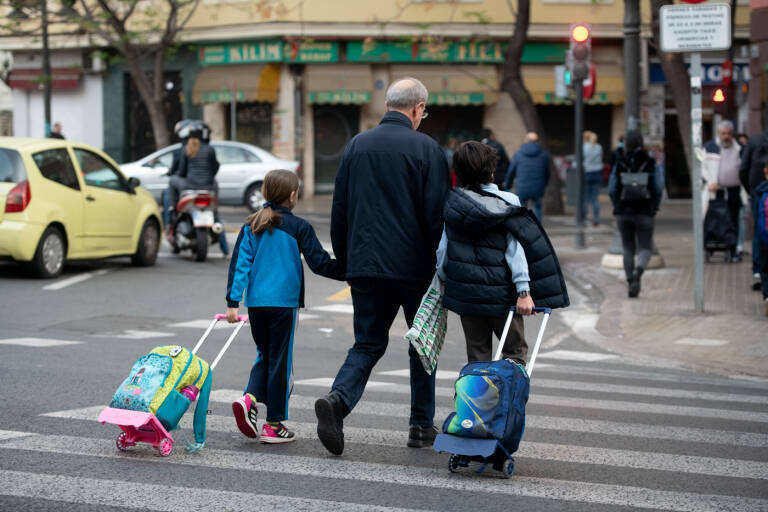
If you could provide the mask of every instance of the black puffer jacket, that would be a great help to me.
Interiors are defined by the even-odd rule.
[[[533,213],[528,209],[510,205],[493,194],[454,188],[449,191],[444,210],[446,235],[448,240],[444,269],[446,277],[444,304],[450,310],[460,314],[500,318],[507,316],[508,308],[516,303],[517,295],[505,258],[507,233],[511,233],[522,245],[529,268],[531,295],[536,306],[540,307],[561,308],[570,305],[564,278],[555,252],[543,228]]]

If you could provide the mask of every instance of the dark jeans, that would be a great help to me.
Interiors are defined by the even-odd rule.
[[[528,201],[533,201],[534,205],[534,211],[537,218],[541,221],[542,219],[542,195],[537,197],[520,197],[520,201],[522,206],[527,208]]]
[[[253,338],[257,347],[257,356],[253,365],[245,392],[251,394],[260,402],[267,405],[267,421],[276,422],[288,419],[288,402],[291,391],[292,358],[294,335],[296,324],[297,310],[293,308],[248,308],[249,321]]]
[[[753,262],[752,269],[753,274],[757,274],[760,273],[760,259],[761,245],[758,233],[758,221],[759,201],[760,197],[756,194],[752,194],[751,199],[751,203],[754,225],[752,248],[752,258]]]
[[[479,361],[491,361],[495,353],[493,346],[493,333],[500,339],[506,322],[506,318],[496,318],[461,315],[461,321],[466,340],[468,362]],[[524,324],[523,317],[519,315],[514,315],[502,352],[502,358],[514,359],[525,362],[528,348],[524,335]]]
[[[427,286],[385,279],[365,278],[351,280],[351,288],[354,310],[354,323],[355,341],[336,377],[332,387],[332,393],[338,394],[347,407],[351,411],[361,398],[373,367],[384,354],[388,345],[389,331],[398,311],[402,305],[407,325],[410,327]],[[429,376],[424,369],[415,349],[409,343],[411,403],[410,425],[418,425],[424,427],[432,427],[435,410],[435,374]],[[398,345],[405,344],[399,335]]]
[[[652,241],[654,225],[654,218],[649,215],[616,215],[617,225],[622,239],[624,268],[627,279],[631,279],[635,267],[644,270],[646,269],[652,255]],[[635,256],[637,253],[637,265],[635,265]]]
[[[602,182],[602,171],[591,171],[589,172],[585,172],[584,177],[585,182],[584,185],[584,203],[582,213],[585,220],[587,216],[588,205],[592,204],[594,222],[599,223],[600,206],[599,205],[599,193]]]

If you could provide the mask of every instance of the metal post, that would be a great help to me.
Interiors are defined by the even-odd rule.
[[[578,78],[574,80],[574,90],[575,94],[574,103],[574,130],[575,154],[577,178],[577,187],[578,193],[577,198],[576,213],[577,229],[575,243],[575,248],[580,249],[585,248],[584,217],[584,178],[582,133],[584,124],[583,117],[584,110],[583,105],[583,81]]]
[[[234,141],[237,140],[237,127],[236,112],[237,92],[234,80],[231,84],[231,90],[230,113],[230,140]]]
[[[624,104],[626,128],[627,131],[639,129],[639,116],[640,82],[639,72],[640,60],[640,0],[624,0],[624,41],[625,85],[625,100]]]
[[[47,2],[44,0],[41,3],[42,45],[42,69],[43,91],[44,115],[44,133],[45,137],[49,137],[51,133],[51,89],[52,83],[48,34],[48,21]]]
[[[693,166],[691,176],[691,187],[693,198],[693,228],[694,260],[694,303],[696,312],[700,313],[704,311],[703,276],[703,265],[704,261],[703,246],[702,189],[702,163],[697,155],[697,151],[702,145],[702,107],[701,86],[702,79],[701,54],[697,52],[690,55],[691,107],[691,140],[692,152],[691,159]]]

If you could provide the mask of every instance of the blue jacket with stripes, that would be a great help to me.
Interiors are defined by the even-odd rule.
[[[323,248],[318,239],[312,226],[305,220],[293,215],[289,209],[284,207],[275,207],[282,215],[281,225],[270,231],[254,234],[249,225],[244,225],[239,234],[234,248],[229,270],[226,299],[228,307],[238,307],[245,293],[245,307],[282,307],[291,308],[304,307],[304,283],[303,266],[301,260],[301,254],[312,271],[322,276],[338,280],[344,280],[344,269]]]

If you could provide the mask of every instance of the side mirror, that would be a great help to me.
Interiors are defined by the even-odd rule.
[[[140,181],[139,179],[135,177],[131,177],[130,179],[129,177],[127,184],[129,193],[134,194],[136,193],[136,187],[140,186]]]

